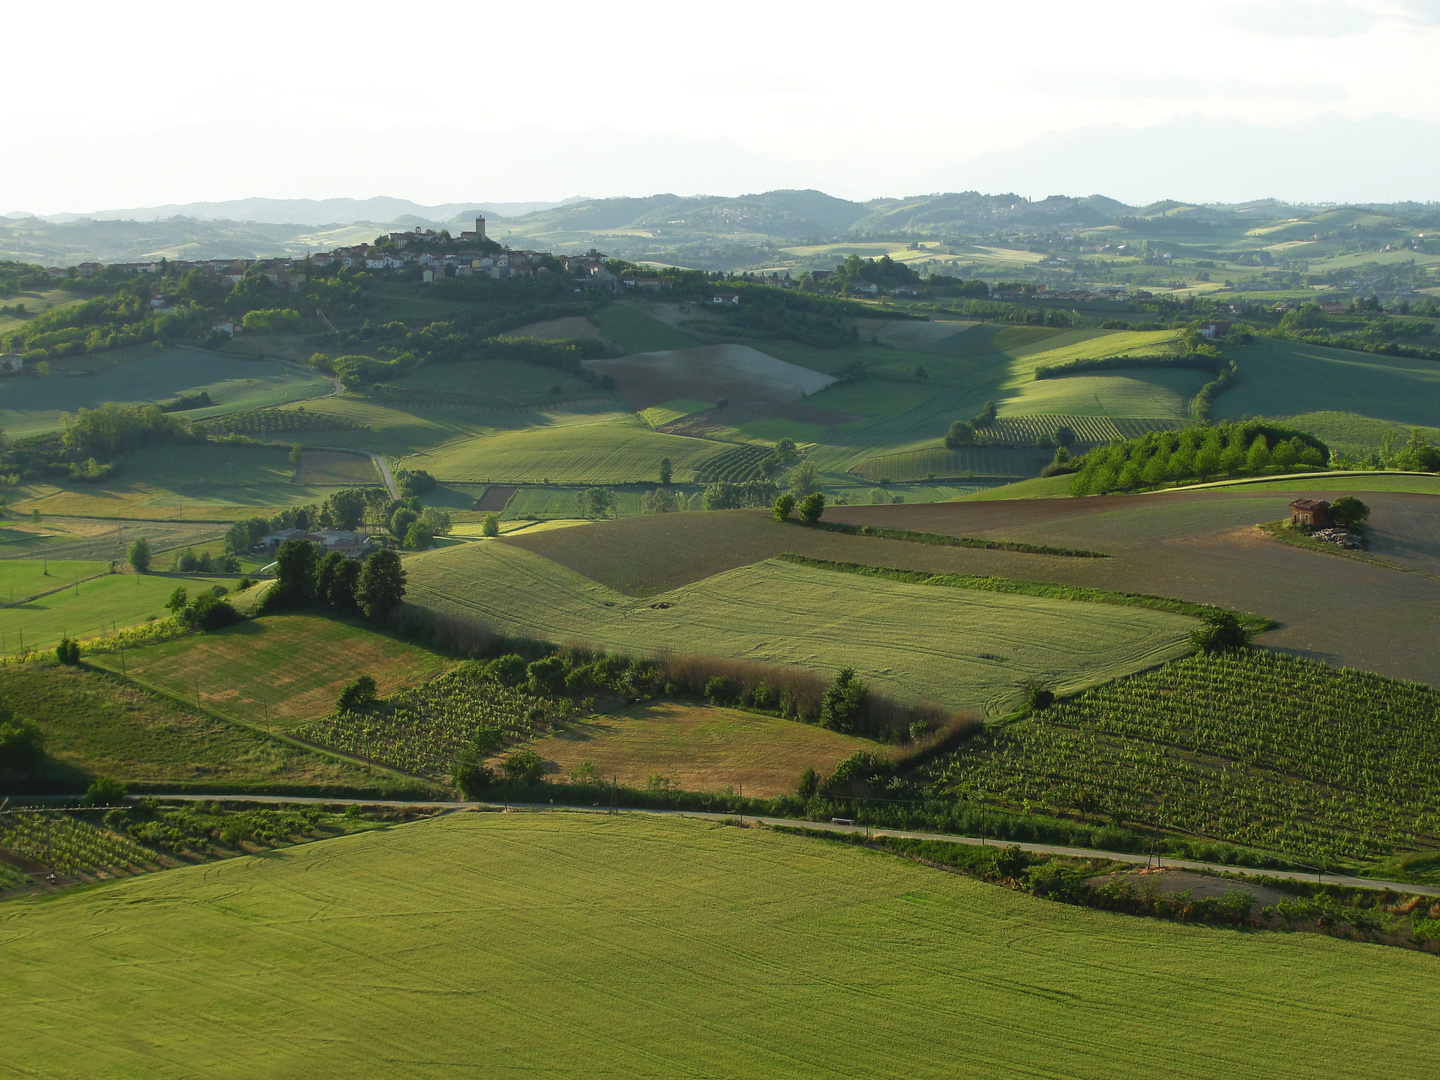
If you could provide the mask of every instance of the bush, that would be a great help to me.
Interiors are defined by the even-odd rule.
[[[819,777],[814,765],[805,767],[800,777],[796,790],[796,795],[802,798],[810,798],[817,794],[819,789]]]
[[[544,774],[544,761],[535,750],[527,747],[517,750],[506,757],[502,764],[502,769],[507,779],[517,783],[534,783],[540,781]]]
[[[539,694],[558,694],[563,691],[566,672],[566,663],[560,656],[550,656],[529,664],[526,673],[529,686],[532,692]]]
[[[816,492],[805,497],[800,503],[798,509],[798,514],[802,523],[809,525],[815,524],[820,520],[825,508],[826,500],[824,494]]]
[[[1056,699],[1053,690],[1038,682],[1026,683],[1025,690],[1025,696],[1026,704],[1034,711],[1043,711],[1051,706]]]
[[[227,601],[211,593],[205,593],[195,598],[185,610],[184,618],[193,629],[204,631],[216,630],[240,621],[241,617],[234,607]]]
[[[336,701],[336,711],[344,712],[360,710],[374,704],[377,694],[377,687],[373,678],[367,675],[361,675],[344,687]]]
[[[98,806],[113,805],[123,803],[128,789],[120,782],[107,778],[98,778],[89,786],[82,801],[85,806]]]
[[[1208,613],[1204,618],[1204,626],[1189,633],[1189,642],[1201,654],[1221,654],[1239,652],[1250,644],[1251,632],[1240,624],[1235,615],[1228,612]]]
[[[485,673],[507,687],[514,687],[528,679],[528,664],[522,656],[512,653],[493,659],[484,669]]]
[[[59,663],[69,666],[78,665],[80,658],[80,649],[78,643],[66,635],[56,647],[56,656]]]
[[[463,798],[470,800],[478,799],[484,791],[495,783],[495,774],[475,752],[462,754],[453,764],[451,774],[452,783],[460,792]]]
[[[722,676],[717,675],[709,678],[704,686],[704,696],[712,705],[721,704],[729,700],[730,695],[727,680]]]
[[[780,495],[775,501],[771,515],[778,521],[788,521],[797,504],[794,494],[787,492]]]
[[[492,512],[485,515],[482,521],[482,535],[486,537],[498,537],[499,533],[500,513]]]
[[[16,719],[6,710],[0,707],[0,772],[27,772],[38,767],[44,761],[44,737],[39,728],[25,721]]]
[[[1002,879],[1018,881],[1031,864],[1030,856],[1018,845],[1012,844],[997,850],[994,862],[994,873]]]

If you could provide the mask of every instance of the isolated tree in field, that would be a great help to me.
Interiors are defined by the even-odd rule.
[[[672,480],[672,461],[667,457],[661,459],[659,467],[659,473],[658,477],[660,485],[665,486],[671,485]]]
[[[976,440],[975,428],[970,422],[957,419],[951,423],[945,438],[944,444],[947,449],[952,450],[974,445]]]
[[[1242,626],[1234,614],[1222,611],[1205,614],[1202,628],[1191,631],[1189,635],[1190,644],[1201,654],[1221,654],[1243,651],[1250,643],[1251,633]]]
[[[370,675],[361,675],[344,687],[336,701],[336,710],[342,712],[363,709],[373,704],[376,699],[377,685]]]
[[[787,437],[782,439],[776,444],[773,452],[775,456],[783,465],[788,466],[794,463],[798,458],[798,449],[793,439]]]
[[[615,498],[613,492],[605,488],[586,488],[576,495],[576,504],[578,512],[583,516],[589,518],[607,518],[613,511],[615,507]]]
[[[482,535],[486,537],[499,537],[500,513],[492,512],[485,515],[482,521]]]
[[[381,620],[391,613],[402,601],[405,593],[406,573],[397,554],[389,550],[380,550],[367,557],[361,569],[355,591],[357,605],[364,616],[373,621]]]
[[[501,767],[508,781],[519,783],[534,783],[540,781],[544,774],[544,761],[534,749],[524,748],[512,753],[505,758]]]
[[[772,516],[778,521],[788,521],[795,508],[797,498],[792,494],[787,492],[781,494],[775,501],[772,511]]]
[[[1078,437],[1073,429],[1067,425],[1062,425],[1057,428],[1052,437],[1052,440],[1057,447],[1062,447],[1067,448],[1074,446],[1078,441]]]
[[[1344,496],[1335,500],[1331,507],[1331,515],[1336,524],[1352,529],[1370,517],[1370,508],[1355,496]]]
[[[147,573],[151,564],[151,551],[147,540],[143,537],[132,542],[127,551],[127,560],[137,574]]]
[[[805,497],[798,505],[798,515],[801,522],[807,525],[813,525],[820,520],[825,508],[826,500],[824,494],[816,492]]]
[[[791,476],[790,489],[797,499],[802,499],[814,492],[818,485],[819,470],[813,461],[806,460],[796,466]]]

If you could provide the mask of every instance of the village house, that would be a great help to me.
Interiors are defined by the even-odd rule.
[[[1314,529],[1330,528],[1334,523],[1329,502],[1324,500],[1302,499],[1290,502],[1291,518],[1292,524]]]
[[[1208,340],[1219,340],[1229,334],[1232,324],[1228,322],[1212,322],[1196,328],[1199,336]]]

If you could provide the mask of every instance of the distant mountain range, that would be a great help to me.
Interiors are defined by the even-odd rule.
[[[397,198],[375,197],[366,199],[284,199],[256,198],[215,202],[200,202],[82,213],[65,213],[39,216],[37,220],[66,224],[81,220],[150,222],[180,217],[201,221],[304,225],[313,227],[349,225],[359,223],[444,222],[460,220],[482,214],[490,218],[516,217],[565,205],[554,202],[487,203],[483,202],[456,203],[428,206]],[[34,217],[20,212],[12,212],[2,216],[14,220]]]

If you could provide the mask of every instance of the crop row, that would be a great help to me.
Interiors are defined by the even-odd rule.
[[[1071,415],[1030,415],[997,417],[982,433],[987,440],[999,443],[1032,444],[1041,436],[1052,436],[1061,426],[1070,428],[1082,443],[1106,443],[1111,441],[1136,437],[1150,431],[1176,427],[1175,420],[1140,418],[1118,418]]]
[[[448,775],[452,762],[474,744],[482,729],[499,729],[505,742],[523,741],[548,728],[551,719],[565,704],[536,696],[525,689],[506,687],[463,669],[411,690],[405,691],[368,710],[337,713],[303,727],[297,732],[302,738],[417,775],[442,778]]]
[[[106,872],[131,872],[156,867],[155,855],[126,838],[96,827],[70,814],[17,813],[0,816],[0,847],[48,866],[60,874],[71,877],[82,875],[94,877]]]
[[[1159,825],[1228,841],[1314,857],[1352,857],[1440,844],[1440,776],[1432,766],[1440,757],[1440,694],[1431,688],[1276,655],[1258,653],[1226,658],[1190,658],[1058,704],[1030,723],[998,734],[938,765],[936,775],[959,792],[1004,802]]]
[[[774,453],[769,447],[751,444],[736,444],[696,464],[696,481],[703,483],[719,481],[743,482],[762,478],[760,464]]]
[[[365,425],[345,417],[305,410],[259,409],[204,420],[193,424],[195,431],[210,435],[230,434],[261,435],[278,433],[362,429]]]

